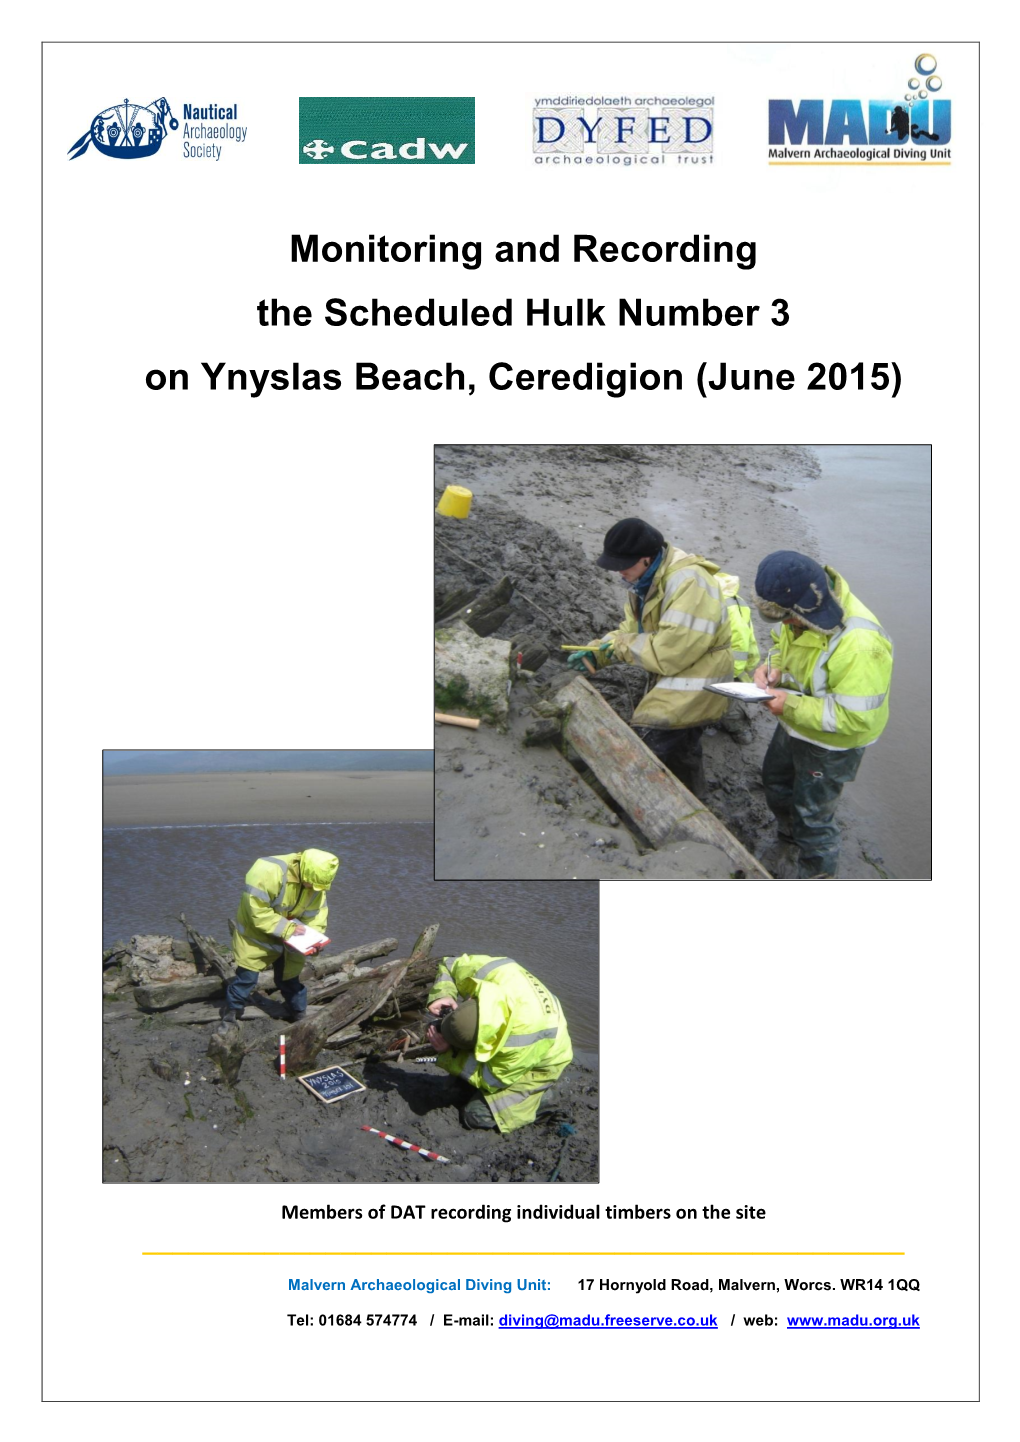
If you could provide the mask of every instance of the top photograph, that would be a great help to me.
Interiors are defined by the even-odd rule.
[[[931,448],[927,445],[449,445],[435,450],[435,758],[437,879],[929,879],[931,875]]]

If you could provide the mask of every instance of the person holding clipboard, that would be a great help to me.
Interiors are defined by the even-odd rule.
[[[237,1024],[263,970],[272,963],[276,983],[288,1005],[288,1020],[298,1020],[307,1009],[307,991],[300,979],[305,957],[316,953],[325,942],[304,951],[287,944],[310,928],[324,933],[328,916],[327,894],[340,864],[336,856],[316,848],[257,860],[247,873],[238,910],[231,927],[235,975],[227,985],[221,1026]]]
[[[643,742],[698,799],[707,796],[701,737],[704,727],[726,714],[730,699],[710,691],[711,682],[738,680],[757,664],[759,654],[748,607],[738,595],[739,580],[707,558],[667,543],[661,531],[639,517],[628,517],[616,523],[605,535],[603,552],[595,565],[618,573],[629,591],[624,617],[617,629],[575,651],[566,664],[580,673],[618,661],[641,667],[647,674],[647,687],[629,723]]]
[[[777,648],[755,672],[754,682],[772,695],[764,704],[779,722],[763,761],[762,778],[767,804],[778,820],[781,874],[822,880],[837,876],[840,832],[833,816],[843,785],[855,778],[865,750],[878,740],[888,720],[894,644],[873,613],[852,594],[846,581],[836,571],[798,552],[773,552],[762,561],[756,575],[754,601],[763,618],[780,624],[771,634]]]

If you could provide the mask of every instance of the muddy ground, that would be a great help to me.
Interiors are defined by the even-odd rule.
[[[817,473],[818,461],[809,449],[795,446],[462,446],[436,448],[436,486],[465,485],[476,497],[467,521],[436,516],[436,604],[461,585],[485,586],[508,574],[516,586],[510,614],[495,635],[539,639],[551,653],[532,678],[514,684],[509,729],[436,727],[436,879],[500,878],[611,879],[730,877],[733,866],[716,848],[688,842],[652,851],[590,783],[553,747],[524,748],[525,731],[536,723],[535,703],[550,699],[570,677],[560,644],[586,642],[620,623],[626,594],[621,582],[594,566],[607,527],[624,515],[643,515],[684,549],[705,555],[740,576],[746,598],[760,558],[773,549],[814,550],[815,541],[792,497],[797,484]],[[776,721],[759,711],[734,703],[730,715],[704,733],[705,764],[713,812],[770,871],[776,870],[775,830],[760,784],[760,763]],[[888,873],[884,861],[855,814],[849,787],[838,812],[843,837],[840,875],[872,878]],[[618,712],[628,720],[647,680],[640,667],[612,666],[593,681]],[[760,646],[767,645],[767,627],[755,618]]]
[[[170,1014],[147,1017],[125,1001],[104,1002],[103,1094],[104,1112],[103,1180],[109,1182],[300,1182],[353,1183],[548,1182],[558,1164],[560,1182],[598,1181],[598,1076],[595,1056],[577,1057],[557,1088],[561,1114],[509,1134],[464,1130],[458,1116],[459,1085],[432,1064],[359,1064],[350,1068],[367,1090],[326,1106],[293,1077],[279,1078],[276,1057],[279,1035],[289,1029],[272,1014],[278,1007],[268,998],[266,1015],[249,1006],[243,1026],[247,1051],[236,1086],[225,1087],[205,1053],[215,1022],[174,1025]],[[449,1166],[433,1162],[360,1130],[361,1125],[374,1126],[449,1157]],[[332,1065],[334,1054],[323,1051],[316,1066]],[[564,1122],[576,1128],[568,1138],[559,1133]]]

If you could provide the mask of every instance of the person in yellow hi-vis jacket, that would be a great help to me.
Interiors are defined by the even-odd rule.
[[[661,532],[645,521],[631,517],[616,523],[606,534],[598,566],[618,573],[631,589],[621,626],[570,657],[568,666],[582,672],[586,660],[600,667],[616,660],[638,665],[651,674],[649,688],[634,712],[631,725],[644,742],[693,793],[703,799],[706,791],[701,742],[703,725],[720,719],[728,711],[728,698],[704,689],[707,683],[741,678],[757,664],[759,654],[748,605],[738,596],[739,581],[706,558],[667,544]]]
[[[289,1019],[296,1020],[307,1010],[307,991],[299,979],[306,956],[284,944],[290,936],[304,932],[307,926],[325,932],[328,912],[326,895],[341,863],[335,855],[315,848],[257,860],[247,873],[238,910],[232,925],[232,947],[236,973],[226,987],[226,999],[221,1012],[225,1026],[239,1021],[261,972],[272,963],[277,984],[288,1005]]]
[[[552,1088],[574,1056],[566,1022],[559,1000],[534,976],[512,958],[467,954],[441,961],[427,1007],[437,1019],[427,1036],[438,1053],[438,1065],[478,1092],[462,1107],[462,1122],[469,1128],[497,1128],[504,1134],[531,1123],[542,1113],[556,1109]]]
[[[754,601],[764,618],[781,623],[772,634],[778,648],[755,673],[755,682],[774,696],[766,705],[779,722],[763,761],[762,777],[767,803],[777,819],[780,845],[799,877],[830,878],[837,874],[840,836],[834,813],[843,785],[855,778],[865,750],[877,741],[887,724],[894,644],[873,613],[852,594],[845,580],[835,570],[797,552],[774,552],[763,560],[756,575]]]

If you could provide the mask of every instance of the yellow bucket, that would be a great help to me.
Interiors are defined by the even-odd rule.
[[[447,486],[436,508],[437,514],[463,519],[468,517],[472,501],[472,493],[469,489],[459,486]]]

